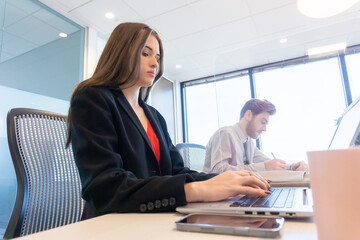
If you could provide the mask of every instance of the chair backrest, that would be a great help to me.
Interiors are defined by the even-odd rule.
[[[190,143],[180,143],[176,145],[176,147],[180,153],[183,158],[184,164],[184,166],[197,171],[202,171],[205,159],[206,148],[203,146],[198,144]]]
[[[74,160],[71,146],[65,150],[65,146],[67,131],[66,116],[54,113],[32,109],[17,108],[9,111],[7,118],[8,140],[10,150],[17,178],[17,194],[14,209],[5,233],[4,238],[7,239],[26,235],[68,224],[76,222],[80,220],[83,206],[83,202],[81,198],[81,184],[78,171]]]

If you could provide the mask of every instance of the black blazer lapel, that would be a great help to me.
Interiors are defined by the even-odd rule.
[[[141,123],[136,114],[127,100],[121,90],[116,89],[112,90],[112,91],[117,98],[117,101],[124,111],[129,117],[141,134],[144,139],[147,143],[148,146],[153,154],[154,161],[156,161],[157,165],[158,165],[156,157],[149,139]],[[147,115],[146,111],[145,114]],[[152,124],[151,120],[150,123]]]
[[[162,172],[163,175],[167,175],[172,174],[171,170],[172,168],[171,159],[168,151],[164,150],[168,149],[166,139],[163,131],[164,131],[163,127],[162,127],[158,118],[148,106],[148,105],[143,102],[143,101],[139,99],[140,106],[142,106],[147,117],[151,124],[158,139],[160,148],[160,155],[161,159],[160,163]]]

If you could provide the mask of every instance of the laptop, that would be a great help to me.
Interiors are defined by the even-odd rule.
[[[289,218],[305,217],[309,217],[313,216],[313,204],[311,188],[301,187],[286,188],[272,188],[272,192],[269,196],[265,197],[238,195],[219,202],[204,202],[190,203],[184,206],[175,208],[178,212],[187,214],[190,213],[211,213],[224,214],[247,215],[274,216],[281,216]],[[330,144],[329,149],[347,148],[353,145],[358,145],[360,140],[359,131],[360,133],[360,98],[359,98],[347,108],[341,117]]]
[[[226,199],[227,200],[216,202],[201,202],[189,203],[184,206],[175,208],[178,212],[186,214],[193,213],[208,213],[223,214],[246,215],[274,216],[272,217],[281,216],[289,218],[302,217],[308,217],[313,216],[313,205],[311,189],[307,188],[296,187],[294,188],[271,188],[272,193],[266,197],[250,196],[240,195]]]
[[[329,149],[342,149],[350,147],[357,145],[360,145],[360,96],[351,104],[347,108],[339,119],[338,125],[329,146]]]

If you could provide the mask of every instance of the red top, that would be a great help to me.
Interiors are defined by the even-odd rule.
[[[148,120],[147,131],[147,135],[149,139],[152,146],[154,152],[160,166],[160,151],[159,142],[157,137],[149,121]]]

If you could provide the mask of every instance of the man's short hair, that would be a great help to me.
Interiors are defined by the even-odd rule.
[[[249,110],[255,115],[259,114],[262,112],[268,112],[270,116],[276,113],[276,109],[274,105],[270,102],[264,99],[265,100],[254,99],[250,99],[252,100],[247,101],[243,107],[240,114],[240,118],[241,120],[244,116],[246,111]]]

